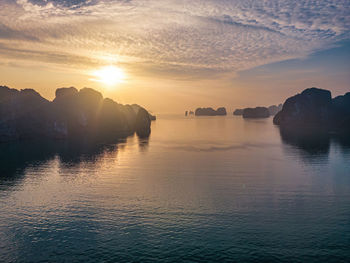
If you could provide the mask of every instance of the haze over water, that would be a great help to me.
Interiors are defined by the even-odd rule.
[[[142,262],[159,261],[174,262],[183,261],[196,262],[204,260],[210,261],[301,262],[350,262],[350,144],[348,140],[324,137],[315,139],[280,136],[279,128],[272,125],[272,119],[254,120],[245,120],[240,117],[205,117],[187,118],[180,116],[161,116],[158,120],[152,123],[152,133],[148,141],[131,136],[125,141],[103,145],[72,144],[64,142],[36,144],[32,142],[0,144],[0,262],[28,262],[32,261],[69,262]]]

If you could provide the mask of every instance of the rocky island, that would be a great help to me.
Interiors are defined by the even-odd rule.
[[[287,99],[284,104],[282,110],[274,117],[273,122],[275,125],[279,125],[281,129],[289,131],[294,131],[298,132],[303,131],[322,131],[326,132],[349,133],[350,131],[350,92],[346,93],[345,95],[336,97],[332,99],[331,92],[327,90],[315,88],[311,88],[305,90],[301,93]]]
[[[32,89],[25,89],[21,90],[11,89],[5,86],[0,86],[0,142],[16,140],[44,138],[61,139],[80,139],[84,138],[88,139],[107,140],[114,138],[124,138],[136,132],[140,137],[147,137],[150,133],[151,118],[147,110],[136,104],[130,105],[123,105],[107,98],[103,98],[102,94],[95,90],[88,88],[84,88],[78,91],[75,87],[57,89],[54,101],[49,101],[42,97],[39,93]]]
[[[242,117],[245,118],[267,118],[271,115],[270,114],[267,107],[257,107],[255,108],[245,108],[243,111]]]
[[[238,116],[242,116],[243,114],[243,109],[236,109],[235,111],[234,109],[233,115]]]
[[[282,110],[283,104],[278,104],[280,105],[272,105],[268,107],[268,109],[270,116],[275,116],[278,112]]]
[[[220,107],[216,110],[210,107],[206,108],[197,108],[195,111],[195,116],[223,116],[227,115],[226,109],[224,107]]]
[[[233,115],[238,116],[242,116],[245,118],[266,118],[270,116],[275,116],[282,108],[282,104],[278,104],[280,105],[272,105],[266,108],[266,107],[247,108],[243,109],[236,109],[233,113]],[[244,112],[246,112],[245,117],[243,116],[244,114]]]

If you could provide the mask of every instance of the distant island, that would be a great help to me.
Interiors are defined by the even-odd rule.
[[[295,132],[318,131],[344,133],[350,133],[350,92],[346,93],[345,95],[336,97],[332,99],[331,92],[327,90],[315,88],[311,88],[305,90],[301,93],[287,99],[284,104],[282,110],[274,117],[273,122],[275,125],[279,125],[282,130]]]
[[[243,109],[243,112],[242,117],[245,118],[266,118],[270,117],[270,112],[269,114],[268,108],[264,107],[258,107],[254,108],[247,108]]]
[[[233,113],[233,115],[239,116],[243,116],[243,118],[267,118],[271,116],[275,116],[282,108],[282,104],[278,104],[280,105],[272,105],[268,107],[258,107],[252,108],[236,109]]]
[[[148,137],[151,131],[150,127],[152,118],[146,109],[136,104],[130,105],[122,105],[108,98],[103,98],[102,94],[95,90],[88,88],[84,88],[78,91],[75,87],[57,89],[54,101],[49,101],[42,97],[39,93],[32,89],[25,89],[21,90],[11,89],[5,86],[0,86],[0,142],[16,140],[42,138],[63,139],[68,138],[80,139],[85,138],[90,139],[105,140],[113,138],[124,138],[136,132],[140,137]]]
[[[235,111],[234,109],[233,115],[238,116],[242,116],[243,114],[243,109],[236,109]]]
[[[226,108],[224,107],[220,107],[216,110],[210,107],[206,108],[197,108],[195,111],[195,116],[225,116],[227,115]]]
[[[242,109],[236,109],[233,113],[233,115],[239,116],[243,116],[243,118],[266,118],[272,116],[273,116],[282,109],[282,104],[278,104],[280,105],[272,105],[267,108],[267,107],[246,108]],[[205,107],[207,108],[198,108],[194,111],[196,112],[186,110],[185,112],[185,116],[195,114],[195,116],[226,116],[227,112],[225,107],[220,107],[216,110],[210,107]]]
[[[282,110],[283,104],[278,104],[280,105],[272,105],[268,107],[268,109],[270,116],[274,116],[279,112]]]
[[[191,109],[190,111],[185,111],[185,116],[192,115],[194,115],[194,113]]]
[[[151,121],[155,121],[156,120],[156,116],[151,114],[149,114]]]

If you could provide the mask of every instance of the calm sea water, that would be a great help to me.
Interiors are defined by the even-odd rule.
[[[281,136],[278,128],[272,125],[272,120],[244,120],[239,117],[211,117],[189,118],[172,116],[160,118],[152,124],[152,135],[147,141],[132,137],[124,141],[102,145],[73,144],[68,142],[50,143],[14,143],[0,144],[0,262],[200,262],[204,261],[229,262],[350,262],[350,142],[346,139],[313,136],[309,138]]]

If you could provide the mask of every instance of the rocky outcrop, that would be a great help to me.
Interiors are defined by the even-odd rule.
[[[242,116],[243,114],[243,109],[236,109],[233,113],[233,115],[238,116]]]
[[[223,116],[227,114],[226,109],[223,107],[221,107],[216,110],[213,109],[213,108],[207,107],[209,108],[197,108],[195,111],[195,116]],[[191,112],[190,113],[191,115]]]
[[[0,141],[4,141],[22,139],[45,136],[47,134],[54,135],[56,131],[60,133],[60,130],[56,128],[54,120],[51,118],[52,112],[52,106],[49,101],[40,96],[40,94],[31,89],[25,89],[20,91],[7,88],[9,87],[0,86]]]
[[[216,110],[215,110],[212,108],[197,108],[195,111],[195,116],[216,116]]]
[[[143,138],[149,136],[151,132],[150,125],[151,127],[151,119],[149,114],[144,108],[140,108],[136,116],[136,125],[135,129],[138,136]]]
[[[223,116],[227,115],[227,113],[225,107],[219,107],[216,111],[216,115]]]
[[[242,113],[243,118],[268,118],[270,115],[268,109],[265,107],[258,107],[254,108],[245,108],[243,111],[243,115]]]
[[[282,110],[282,104],[277,105],[279,106],[273,105],[272,105],[267,108],[268,112],[268,116],[267,116],[266,112],[265,107],[248,108],[242,109],[236,109],[233,113],[233,115],[238,116],[242,116],[244,112],[245,109],[246,113],[246,117],[245,118],[264,118],[271,116],[275,116],[278,112]],[[253,117],[247,117],[248,116],[255,116]]]
[[[333,127],[339,131],[339,130],[350,131],[350,92],[349,92],[345,94],[346,95],[335,97],[332,101],[332,108],[333,108],[332,112],[333,124],[332,122]]]
[[[0,86],[0,141],[4,141],[37,138],[82,138],[103,140],[109,138],[122,138],[141,130],[148,131],[143,134],[150,133],[150,122],[149,113],[143,108],[137,105],[122,105],[110,99],[103,98],[102,94],[92,89],[84,88],[79,91],[73,87],[57,89],[55,99],[51,102],[40,96],[40,94],[33,90],[23,90],[19,91],[6,87]],[[139,112],[148,114],[148,118],[141,118]]]
[[[350,131],[350,93],[332,99],[330,91],[316,88],[311,88],[305,90],[301,93],[287,99],[283,106],[282,110],[275,116],[273,121],[275,125],[280,125],[281,128],[289,130],[309,130],[346,132]]]
[[[55,95],[56,95],[55,99],[57,100],[62,98],[64,97],[68,97],[74,95],[78,93],[78,90],[74,87],[71,87],[67,88],[60,88],[56,89]]]
[[[278,112],[282,110],[282,106],[284,105],[280,104],[278,106],[274,105],[269,106],[268,109],[270,116],[275,116]]]
[[[152,121],[156,121],[157,117],[156,119],[156,115],[149,114],[150,120]]]

